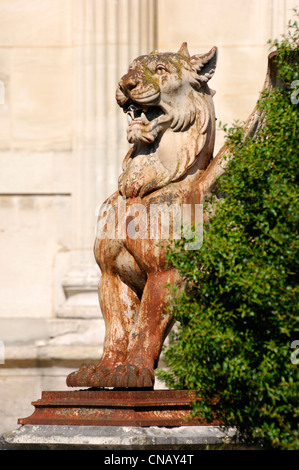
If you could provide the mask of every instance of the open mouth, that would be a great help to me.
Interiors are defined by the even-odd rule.
[[[135,102],[130,101],[124,109],[124,111],[127,115],[128,123],[130,125],[134,122],[140,122],[145,125],[149,124],[153,120],[164,114],[163,110],[158,106],[147,106],[141,105]]]

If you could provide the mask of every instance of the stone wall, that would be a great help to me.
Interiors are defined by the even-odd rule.
[[[0,160],[1,172],[0,203],[1,269],[0,341],[6,355],[0,363],[0,433],[15,429],[17,418],[27,416],[33,409],[30,402],[40,397],[41,390],[66,389],[65,376],[83,361],[100,357],[104,332],[104,326],[97,300],[98,269],[93,259],[93,244],[96,207],[115,190],[122,160],[127,150],[125,117],[117,107],[114,96],[117,82],[133,58],[157,48],[161,51],[177,50],[183,41],[187,41],[191,53],[204,53],[214,45],[220,49],[217,71],[210,84],[217,92],[214,97],[218,121],[228,123],[246,118],[254,107],[265,78],[268,50],[267,39],[277,37],[284,32],[296,0],[146,0],[0,0]],[[220,148],[224,137],[219,130],[217,134],[216,150]]]

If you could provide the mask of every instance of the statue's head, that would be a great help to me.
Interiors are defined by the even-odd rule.
[[[127,73],[120,79],[116,93],[116,98],[119,105],[128,116],[128,139],[130,143],[141,142],[153,142],[161,132],[170,127],[175,132],[187,130],[194,122],[197,114],[196,94],[212,94],[207,84],[215,72],[217,57],[217,48],[213,47],[207,54],[190,56],[185,42],[181,47],[177,53],[161,53],[154,51],[149,54],[138,57],[131,64]],[[147,130],[143,134],[142,127]]]

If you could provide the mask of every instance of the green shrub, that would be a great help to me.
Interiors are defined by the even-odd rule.
[[[291,360],[292,342],[299,339],[298,320],[298,191],[296,184],[298,179],[298,115],[299,105],[291,101],[292,82],[299,79],[298,63],[293,49],[298,50],[298,27],[296,21],[289,24],[289,33],[281,42],[275,41],[278,68],[284,87],[265,92],[259,102],[260,111],[265,112],[265,123],[253,139],[243,139],[243,128],[237,125],[228,131],[227,138],[233,158],[229,163],[225,175],[219,180],[219,188],[226,198],[220,202],[214,202],[214,216],[204,225],[204,243],[199,251],[184,251],[184,240],[179,241],[169,249],[168,261],[179,269],[186,281],[186,289],[171,307],[179,326],[164,354],[168,370],[158,372],[169,388],[197,390],[201,399],[193,405],[193,413],[208,421],[216,417],[226,426],[236,426],[240,441],[268,448],[287,449],[299,448],[298,417],[299,364]]]

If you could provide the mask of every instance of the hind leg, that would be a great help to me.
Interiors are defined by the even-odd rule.
[[[86,386],[101,387],[108,386],[107,383],[108,378],[116,367],[126,362],[129,340],[129,336],[135,321],[136,316],[139,310],[140,301],[135,291],[122,281],[118,275],[112,272],[103,272],[99,287],[99,294],[100,304],[105,323],[105,336],[103,354],[101,360],[97,365],[91,364],[85,364],[77,371],[69,375],[67,379],[67,385],[72,386]]]
[[[112,386],[139,388],[149,388],[154,386],[154,370],[157,366],[163,343],[173,324],[173,317],[170,311],[166,308],[169,303],[169,290],[165,287],[168,283],[179,287],[182,283],[176,270],[169,270],[167,271],[150,273],[143,293],[138,314],[130,333],[128,351],[127,357],[124,365],[118,367],[114,376],[115,380],[111,377],[111,382]]]
[[[128,346],[129,336],[137,314],[139,309],[140,301],[136,293],[114,273],[103,273],[99,288],[99,293],[100,305],[104,318],[106,331],[105,335],[103,355],[99,365],[101,365],[109,368],[113,368],[123,363],[126,359]]]

